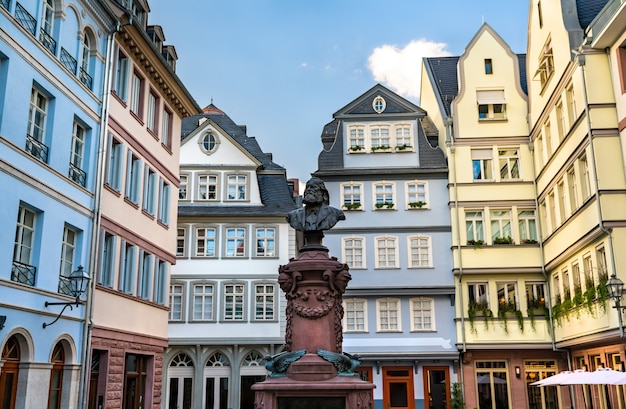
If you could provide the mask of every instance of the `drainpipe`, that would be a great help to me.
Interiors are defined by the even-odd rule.
[[[91,362],[90,349],[93,326],[93,312],[94,306],[93,299],[95,292],[98,263],[98,258],[101,218],[102,190],[104,183],[104,168],[106,156],[109,106],[113,58],[112,53],[115,36],[120,27],[119,21],[114,31],[108,34],[105,67],[101,101],[102,101],[100,116],[100,132],[98,138],[98,151],[94,192],[94,205],[90,252],[89,271],[91,278],[85,309],[85,322],[83,332],[83,338],[81,354],[81,366],[79,388],[79,409],[87,409],[87,394],[91,367],[86,364]]]
[[[585,110],[586,122],[588,130],[587,134],[589,143],[592,165],[594,172],[594,186],[597,214],[600,228],[607,236],[609,251],[610,260],[614,273],[616,268],[613,245],[613,239],[611,231],[604,226],[603,218],[600,200],[599,185],[596,164],[595,153],[590,115],[587,87],[585,69],[585,58],[583,46],[581,45],[578,50],[571,50],[575,55],[575,60],[581,68],[583,87],[583,94]],[[618,319],[620,330],[620,338],[624,338],[624,331],[622,319],[622,312],[618,308]]]

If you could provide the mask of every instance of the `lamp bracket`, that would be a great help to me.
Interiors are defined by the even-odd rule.
[[[43,323],[42,326],[44,329],[47,327],[52,325],[58,321],[61,317],[63,313],[67,308],[68,306],[72,311],[73,309],[73,305],[77,307],[84,304],[84,302],[83,302],[77,298],[74,302],[50,302],[46,301],[45,303],[45,307],[47,307],[53,305],[62,305],[64,306],[60,313],[58,315],[52,322],[48,323]]]

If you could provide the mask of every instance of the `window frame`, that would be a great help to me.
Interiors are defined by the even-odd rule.
[[[366,126],[361,124],[354,124],[347,127],[347,137],[348,153],[365,153],[366,147],[366,140],[365,138]]]
[[[247,283],[240,281],[232,281],[230,282],[223,282],[221,286],[221,305],[222,305],[220,317],[221,322],[227,323],[230,322],[247,322]],[[236,298],[240,301],[233,300],[232,316],[236,318],[229,318],[230,316],[227,312],[227,310],[229,303],[228,299],[232,297]],[[241,288],[242,292],[240,293],[235,292],[229,293],[228,290],[231,287]],[[237,319],[236,309],[235,306],[240,306],[241,317]]]
[[[398,237],[394,236],[384,235],[386,236],[378,236],[374,238],[375,248],[375,269],[399,269],[399,260]],[[387,249],[385,252],[385,258],[388,259],[391,254],[394,258],[391,263],[389,262],[381,263],[380,254],[380,249]],[[385,240],[385,246],[381,247],[381,240]],[[393,246],[390,246],[389,243],[393,243]]]
[[[180,173],[179,178],[178,201],[189,201],[190,199],[189,191],[190,185],[189,180],[190,182],[190,177],[191,175],[187,173]],[[183,197],[183,193],[184,191],[184,195]]]
[[[468,244],[484,243],[485,237],[485,222],[484,213],[483,209],[465,209],[464,213],[465,225],[465,232]],[[471,231],[473,232],[470,238],[470,225],[467,223],[471,223]],[[475,214],[475,217],[470,217],[469,214]]]
[[[373,183],[372,188],[372,196],[373,210],[397,209],[396,194],[396,183],[392,181],[379,181]],[[385,201],[378,201],[379,196]],[[378,191],[379,188],[383,188],[381,192]],[[386,189],[391,188],[390,192]],[[391,202],[387,201],[390,197]]]
[[[405,194],[405,207],[407,210],[426,209],[430,209],[429,190],[429,185],[428,181],[416,180],[406,181],[404,190]],[[423,192],[420,192],[420,187],[423,187]],[[412,191],[412,187],[414,187],[416,191]]]
[[[254,243],[255,241],[254,249],[254,253],[252,258],[263,259],[273,258],[274,259],[279,257],[278,251],[279,249],[279,242],[278,238],[279,230],[278,226],[272,225],[258,225],[253,227],[254,229]],[[259,254],[259,241],[272,242],[273,244],[273,251],[269,255],[265,255],[265,246],[263,246],[264,251],[262,255]],[[258,234],[261,231],[269,231],[273,231],[273,236],[270,237],[268,236],[259,237]]]
[[[192,258],[218,258],[219,254],[219,230],[218,226],[210,225],[205,225],[197,225],[193,227],[194,247],[194,252]],[[205,251],[204,254],[199,254],[198,249],[199,249],[198,244],[200,237],[198,233],[200,229],[208,231],[208,230],[212,230],[214,234],[213,238],[214,250],[212,255],[206,255],[206,251],[209,247],[206,242],[212,238],[206,235],[206,231],[203,239]]]
[[[400,298],[388,297],[376,299],[376,329],[378,333],[402,333],[402,307]],[[392,303],[396,303],[396,309],[390,309],[392,308],[383,309],[382,304],[385,303],[387,304]],[[383,318],[386,318],[388,321],[387,325],[383,325]],[[387,317],[383,317],[383,311],[388,313]],[[392,323],[394,317],[396,319],[395,326]],[[395,313],[395,316],[389,315],[389,313]]]
[[[364,184],[361,182],[344,182],[346,183],[341,183],[340,188],[341,195],[340,199],[342,204],[342,208],[346,210],[356,210],[363,211],[364,204],[363,202]],[[355,192],[356,189],[359,192]]]
[[[198,138],[198,144],[202,152],[206,154],[206,155],[210,155],[216,152],[221,142],[219,136],[216,132],[210,130],[205,132],[202,136]]]
[[[224,185],[225,190],[224,195],[224,201],[231,202],[248,202],[250,201],[249,197],[250,195],[249,191],[250,187],[249,180],[250,179],[248,174],[238,173],[229,173],[224,176],[226,181]],[[242,192],[240,187],[244,188],[243,192],[244,198],[230,198],[230,193],[231,187],[234,187],[236,196],[240,196]],[[235,178],[235,183],[231,183],[231,178]],[[240,178],[243,178],[243,184],[240,183]]]
[[[412,152],[414,149],[414,145],[413,124],[406,122],[402,122],[400,123],[394,124],[394,139],[395,143],[394,152]],[[404,133],[408,130],[408,134]],[[404,143],[408,141],[410,143]],[[402,141],[402,143],[399,142]]]
[[[60,293],[72,296],[69,277],[75,269],[77,255],[79,250],[80,236],[80,231],[66,224],[63,229],[63,236],[62,234],[60,261],[59,278],[59,282],[58,289]]]
[[[391,125],[386,123],[379,123],[375,124],[371,124],[368,128],[369,132],[369,138],[370,150],[373,152],[381,151],[386,152],[391,151],[392,145],[392,140]]]
[[[122,191],[124,170],[125,148],[124,144],[117,139],[111,132],[108,135],[107,149],[108,148],[106,168],[106,177],[105,184],[118,193]]]
[[[366,241],[365,237],[361,236],[346,236],[342,238],[342,259],[350,268],[352,270],[367,269],[366,256]],[[361,262],[358,266],[354,263],[354,259],[355,255],[350,253],[355,250],[359,250],[360,248],[361,254]],[[353,246],[348,246],[348,241],[361,241],[361,247]]]
[[[493,150],[490,146],[489,148],[471,149],[472,173],[472,178],[473,182],[491,182],[495,181],[494,174],[494,169]]]
[[[409,299],[409,303],[410,307],[411,332],[436,332],[435,303],[434,298],[420,296]],[[424,302],[428,303],[430,308],[428,310],[423,309],[419,310],[423,313],[426,311],[430,312],[430,327],[425,329],[425,325],[423,321],[426,317],[422,316],[422,328],[419,328],[416,321],[419,317],[417,315],[418,309],[416,309],[415,302],[420,302],[421,306]]]
[[[244,259],[248,258],[248,245],[249,247],[248,238],[248,226],[242,225],[228,225],[223,227],[224,232],[223,235],[224,244],[223,245],[223,258],[234,259]],[[234,252],[233,255],[229,255],[229,242],[232,241],[235,246],[233,249]],[[235,230],[235,236],[229,236],[229,231]],[[240,252],[237,250],[242,243],[243,245],[243,251]],[[239,236],[239,231],[243,231],[243,236]],[[240,256],[236,254],[241,253]]]
[[[185,322],[186,317],[185,312],[185,306],[186,302],[185,297],[185,291],[186,283],[181,281],[176,281],[172,280],[169,284],[168,289],[168,293],[167,297],[168,303],[168,322]],[[173,303],[174,300],[180,300],[180,310],[178,311],[173,307],[178,304]],[[180,315],[180,317],[173,316],[177,311]],[[180,289],[180,292],[173,292],[173,289]]]
[[[498,157],[499,169],[498,176],[501,180],[512,181],[521,180],[520,163],[520,157],[519,146],[514,147],[498,147]],[[503,169],[507,172],[503,176]]]
[[[126,158],[126,172],[125,195],[125,199],[126,199],[138,207],[141,197],[141,187],[143,175],[143,160],[131,150],[128,148]]]
[[[217,283],[213,281],[203,280],[196,281],[191,281],[189,284],[191,289],[189,310],[189,322],[191,323],[195,322],[197,323],[204,322],[216,322],[217,289],[218,289]],[[201,300],[201,311],[196,310],[197,305],[196,301],[199,297]],[[196,292],[198,287],[201,287],[205,290],[201,292]],[[195,317],[197,312],[201,313],[199,318]],[[211,289],[211,293],[206,291],[207,287]],[[205,316],[209,314],[209,319]]]
[[[196,187],[195,192],[195,199],[199,201],[220,201],[220,175],[215,173],[199,173],[195,175],[195,183]],[[202,187],[206,188],[206,198],[201,198],[201,189]],[[211,193],[214,193],[215,198],[210,198]],[[206,183],[200,180],[206,177]],[[212,192],[211,191],[210,187],[214,187],[214,191]],[[216,183],[210,183],[214,179]]]
[[[106,231],[102,230],[101,234],[102,240],[101,248],[100,267],[98,273],[97,284],[110,288],[114,288],[118,248],[118,237],[115,235]]]
[[[518,232],[521,244],[537,242],[539,239],[539,232],[537,224],[537,212],[535,209],[525,208],[517,208],[518,228]],[[529,214],[522,214],[525,212],[532,212],[532,216]],[[534,238],[533,235],[533,229],[534,231]]]
[[[468,295],[468,303],[470,310],[474,306],[481,308],[490,308],[489,282],[485,280],[481,281],[475,280],[477,281],[468,281],[466,287]]]
[[[135,115],[136,118],[143,122],[144,116],[143,110],[144,112],[145,96],[145,79],[136,69],[131,76],[131,86],[130,90],[131,92],[130,104],[129,108],[131,113]]]
[[[147,114],[146,119],[146,123],[148,131],[152,133],[154,137],[158,139],[159,131],[159,126],[160,98],[157,92],[150,88],[148,95]]]
[[[139,252],[139,264],[137,272],[137,291],[136,293],[137,297],[146,300],[151,300],[153,293],[154,269],[155,265],[154,260],[155,256],[142,249]]]
[[[251,316],[251,321],[260,322],[274,322],[278,321],[279,313],[277,310],[278,304],[277,286],[275,282],[265,281],[255,281],[250,284],[254,290],[254,312]],[[259,318],[258,314],[259,310],[259,297],[263,297],[262,307],[264,312],[263,317]],[[271,287],[271,292],[263,291],[265,292],[258,292],[260,286],[266,289]],[[272,308],[271,317],[266,317],[267,314],[268,306]],[[266,300],[271,297],[270,301]]]
[[[496,208],[494,209],[490,209],[489,215],[490,221],[491,238],[492,244],[496,244],[496,241],[501,241],[497,239],[508,239],[513,240],[513,224],[512,211],[510,208],[506,209],[501,208],[501,209]]]
[[[20,283],[32,286],[36,285],[37,277],[37,244],[39,240],[40,228],[39,223],[40,213],[34,209],[20,202],[16,222],[15,239],[13,249],[12,263],[11,280]],[[25,279],[21,278],[21,274],[15,272],[15,262],[28,267],[28,275]],[[21,256],[26,253],[26,257]],[[26,217],[27,212],[30,216]]]
[[[161,143],[166,149],[171,150],[172,144],[172,134],[173,118],[173,114],[171,110],[164,106],[162,118],[161,123]]]
[[[176,258],[187,258],[188,254],[188,234],[189,230],[187,226],[177,226],[177,237]],[[181,243],[182,245],[182,251],[178,251],[181,249]],[[182,231],[182,236],[181,234]]]
[[[344,314],[343,319],[343,328],[345,333],[368,333],[368,300],[363,298],[353,297],[349,298],[344,298],[343,301]],[[359,328],[359,318],[362,320],[362,328]],[[357,304],[361,304],[361,308],[357,308]],[[351,321],[355,323],[351,326]],[[361,313],[361,317],[359,317],[359,313]]]
[[[432,243],[432,237],[425,235],[413,235],[407,237],[407,261],[409,269],[414,269],[433,268],[434,266],[433,260]],[[413,241],[418,239],[419,241],[426,240],[426,256],[427,258],[425,263],[419,262],[416,265],[413,252],[414,248],[419,249],[417,250],[424,249],[424,247],[419,245],[414,246]],[[419,255],[424,255],[420,251]],[[420,259],[422,257],[417,257]]]
[[[165,226],[169,226],[170,222],[171,202],[171,191],[172,189],[170,184],[166,182],[163,178],[159,177],[158,198],[157,221],[161,224]]]

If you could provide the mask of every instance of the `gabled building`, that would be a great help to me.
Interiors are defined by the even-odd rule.
[[[101,147],[104,165],[101,170],[97,249],[99,256],[94,283],[93,304],[90,319],[92,323],[91,340],[88,408],[162,408],[162,375],[163,355],[168,343],[167,324],[167,293],[171,265],[176,263],[175,253],[178,177],[181,119],[202,111],[174,72],[175,62],[171,46],[164,46],[165,39],[161,27],[148,25],[149,8],[146,1],[107,1],[121,23],[111,40],[110,75],[111,89],[107,91],[108,105],[107,130]]]
[[[624,33],[626,9],[621,2],[604,0],[582,1],[541,0],[531,2],[529,12],[529,30],[527,56],[530,136],[534,148],[534,163],[540,219],[544,266],[549,281],[556,348],[567,352],[573,369],[594,370],[601,367],[623,370],[626,360],[621,311],[613,309],[614,302],[608,298],[606,283],[611,276],[626,281],[626,256],[624,252],[626,232],[626,181],[624,173],[624,142],[621,136],[624,128]],[[574,388],[577,407],[620,407],[624,405],[624,388],[587,386]],[[568,392],[562,387],[561,395]]]
[[[115,20],[98,1],[25,1],[3,0],[0,4],[0,182],[0,222],[5,228],[0,240],[0,405],[4,408],[78,408],[84,390],[81,376],[88,357],[86,339],[88,310],[71,290],[69,276],[75,271],[91,275],[95,259],[92,244],[94,233],[96,193],[98,189],[98,149],[103,127],[103,91],[106,86],[107,41],[115,26]]]
[[[525,54],[515,54],[501,37],[486,23],[481,26],[460,57],[425,58],[422,67],[421,104],[434,119],[449,163],[450,216],[452,221],[452,250],[456,288],[456,313],[457,345],[462,357],[462,379],[467,407],[489,408],[530,407],[537,408],[568,404],[568,396],[557,396],[556,388],[538,388],[528,384],[568,368],[563,354],[554,351],[546,274],[543,267],[535,189],[535,170],[533,166],[533,146],[530,142],[527,115],[528,105]]]
[[[285,330],[284,313],[286,302],[277,282],[279,265],[284,265],[294,256],[295,234],[284,217],[296,207],[285,169],[273,162],[271,154],[262,151],[257,140],[247,135],[245,126],[240,126],[211,103],[201,114],[184,119],[182,129],[177,237],[177,263],[172,272],[169,294],[169,345],[164,362],[164,371],[167,381],[165,396],[168,407],[223,408],[254,408],[254,392],[249,388],[256,382],[264,380],[267,373],[262,357],[280,352],[284,344]]]
[[[373,399],[375,407],[445,407],[450,401],[451,383],[457,380],[458,354],[454,324],[454,283],[450,253],[451,234],[447,185],[448,169],[443,152],[438,146],[437,131],[426,111],[381,85],[377,84],[333,114],[333,120],[324,127],[321,136],[323,147],[318,159],[318,168],[314,175],[322,179],[330,193],[331,205],[344,210],[347,218],[325,233],[324,243],[330,253],[349,265],[352,278],[344,295],[344,352],[360,354],[363,358],[360,370],[363,378],[376,383]]]

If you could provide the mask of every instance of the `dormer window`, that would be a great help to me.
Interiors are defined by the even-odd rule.
[[[506,119],[506,101],[504,97],[504,90],[477,90],[478,118],[480,120],[502,120]]]
[[[386,106],[386,101],[380,96],[378,96],[374,99],[373,104],[373,108],[375,112],[380,114],[381,113],[385,110]]]

